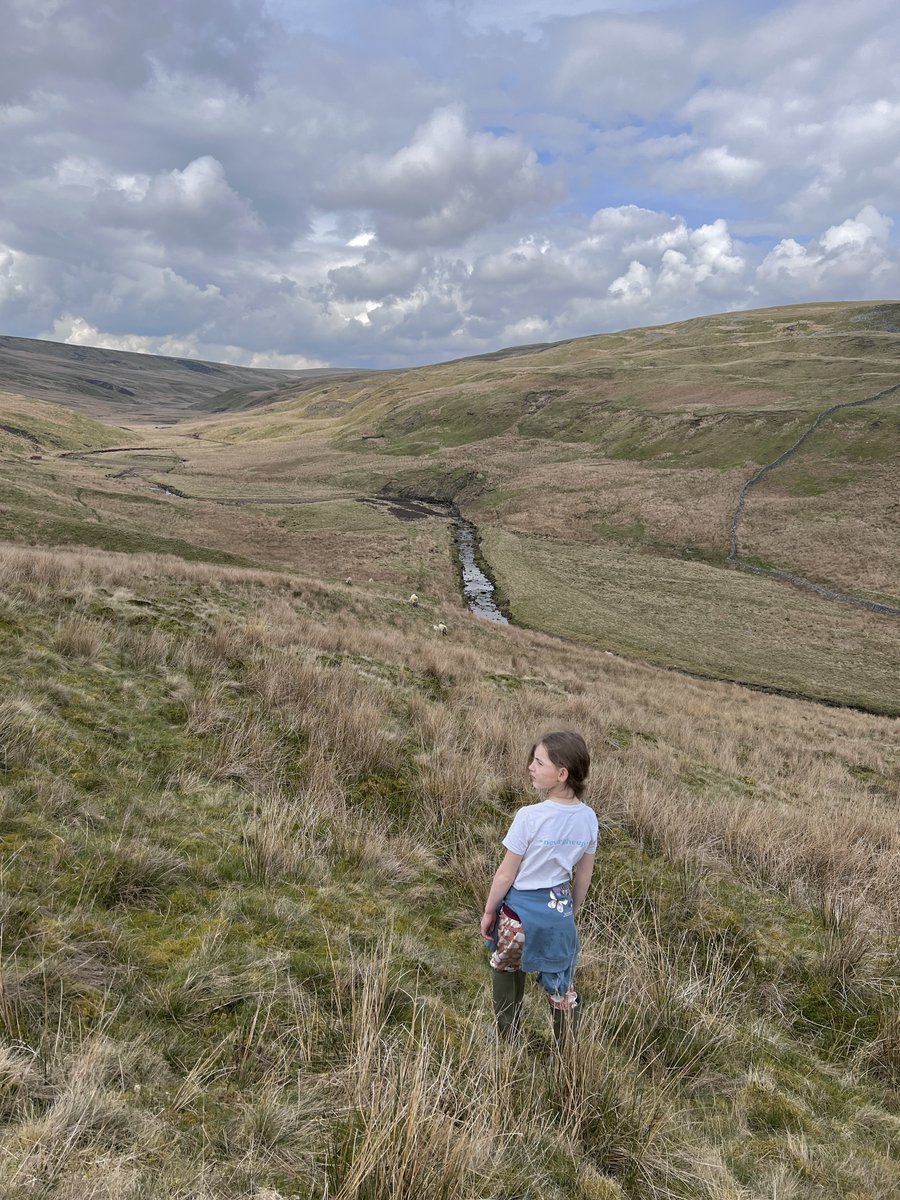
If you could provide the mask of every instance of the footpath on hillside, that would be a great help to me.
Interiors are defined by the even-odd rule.
[[[822,411],[796,441],[776,459],[762,467],[742,486],[730,525],[730,546],[726,562],[748,572],[769,577],[805,588],[824,598],[854,605],[871,611],[894,616],[900,616],[900,608],[839,592],[800,576],[779,569],[762,567],[740,558],[738,552],[738,532],[740,521],[744,514],[746,497],[751,488],[760,483],[767,475],[790,459],[827,418],[842,409],[859,407],[873,403],[900,390],[900,384],[895,384],[871,396],[855,401],[838,403]]]

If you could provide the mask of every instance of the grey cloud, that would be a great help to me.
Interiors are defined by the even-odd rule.
[[[249,244],[262,244],[265,240],[260,223],[248,204],[228,184],[222,164],[210,156],[203,156],[187,164],[184,169],[161,173],[146,181],[129,181],[114,189],[107,189],[98,199],[95,210],[98,217],[114,226],[126,226],[147,231],[167,245],[187,243],[196,248],[221,251]]]
[[[370,317],[370,324],[375,331],[386,328],[394,340],[421,345],[425,342],[440,341],[450,336],[459,328],[460,322],[459,304],[453,297],[423,296],[412,306],[399,306],[393,310],[380,311]]]
[[[167,3],[163,0],[145,0],[140,5],[99,4],[94,0],[7,0],[0,65],[0,101],[23,101],[37,88],[53,90],[66,85],[67,81],[103,79],[112,89],[128,93],[142,88],[157,72],[185,71],[223,79],[244,91],[253,87],[258,75],[267,39],[274,31],[262,0],[192,0],[188,3]]]
[[[383,250],[376,250],[365,254],[363,261],[350,266],[337,267],[328,272],[328,278],[333,286],[334,294],[348,300],[372,299],[410,292],[422,278],[424,265],[417,256],[400,254],[392,255]]]
[[[410,142],[386,158],[367,154],[359,163],[347,168],[339,181],[325,192],[325,199],[338,205],[372,210],[380,238],[398,246],[458,243],[490,222],[503,220],[519,209],[539,202],[545,205],[558,196],[552,180],[540,166],[535,153],[516,137],[468,131],[459,108],[440,109],[416,130]]]
[[[693,58],[690,30],[675,22],[648,16],[629,19],[616,14],[591,15],[562,25],[555,31],[548,31],[545,37],[551,48],[551,69],[548,76],[547,93],[551,100],[586,114],[590,120],[602,125],[622,115],[650,118],[687,100],[695,83],[696,69]]]
[[[4,331],[11,335],[32,336],[47,328],[59,310],[59,293],[57,284],[59,269],[55,264],[0,244],[0,310],[4,318]]]

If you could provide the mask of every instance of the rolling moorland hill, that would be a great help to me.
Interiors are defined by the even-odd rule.
[[[262,399],[268,400],[287,382],[357,373],[332,370],[293,371],[259,368],[244,368],[225,364],[95,348],[30,339],[0,336],[0,375],[4,391],[67,405],[98,419],[165,422],[178,420],[186,410],[206,403],[221,403],[232,409],[251,407]]]
[[[728,522],[742,484],[828,407],[892,388],[897,305],[837,305],[722,317],[376,377],[292,381],[248,410],[213,414],[171,402],[162,421],[137,421],[127,398],[42,400],[20,378],[0,403],[0,1196],[61,1200],[893,1200],[900,1190],[900,829],[897,786],[896,619],[727,566]],[[590,798],[602,822],[596,881],[582,917],[584,1017],[576,1053],[556,1053],[547,1015],[532,988],[520,1047],[492,1040],[485,957],[476,927],[503,833],[526,793],[522,761],[533,736],[551,726],[583,729],[594,753]],[[838,413],[748,495],[744,553],[819,576],[864,598],[896,599],[888,504],[896,393]],[[384,504],[385,493],[453,497],[474,520],[517,625],[496,626],[469,615],[460,599],[451,520]],[[651,659],[865,706],[870,712],[765,693],[636,660]],[[548,363],[559,393],[523,415]],[[725,402],[755,370],[767,400]],[[469,426],[482,407],[510,414],[518,395],[519,417]],[[791,513],[817,549],[784,538]],[[605,369],[618,381],[608,401],[599,395]],[[563,410],[581,405],[583,439]],[[858,542],[873,563],[856,575]]]
[[[389,373],[307,373],[296,378],[173,395],[165,373],[166,428],[118,394],[117,356],[111,351],[103,402],[72,391],[69,439],[28,428],[28,374],[20,369],[0,444],[5,461],[0,534],[17,540],[168,552],[215,561],[287,567],[312,564],[323,578],[360,580],[448,599],[456,590],[452,524],[438,517],[407,523],[375,501],[387,494],[452,500],[479,527],[481,555],[514,622],[660,664],[883,712],[900,713],[898,643],[900,511],[900,304],[857,303],[806,306],[732,314]],[[837,406],[782,463],[747,492],[735,540],[742,571],[731,560],[732,525],[742,486],[811,430],[818,416]],[[760,572],[785,572],[881,610],[833,600]],[[106,414],[91,447],[78,420],[94,418]],[[185,366],[147,358],[142,379],[149,389],[157,361],[188,375]],[[63,458],[66,451],[116,448],[123,451]]]

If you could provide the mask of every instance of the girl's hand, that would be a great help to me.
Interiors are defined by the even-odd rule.
[[[480,929],[482,937],[486,940],[490,939],[496,920],[496,913],[492,911],[486,911],[481,918]]]

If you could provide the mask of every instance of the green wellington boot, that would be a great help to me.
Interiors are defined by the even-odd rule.
[[[579,993],[575,1008],[569,1011],[551,1008],[554,1036],[558,1047],[561,1052],[569,1042],[575,1040],[580,1020],[583,1002]]]
[[[522,971],[508,972],[492,969],[492,986],[493,1002],[499,1036],[508,1042],[514,1039],[520,1026],[525,984],[525,975]]]

